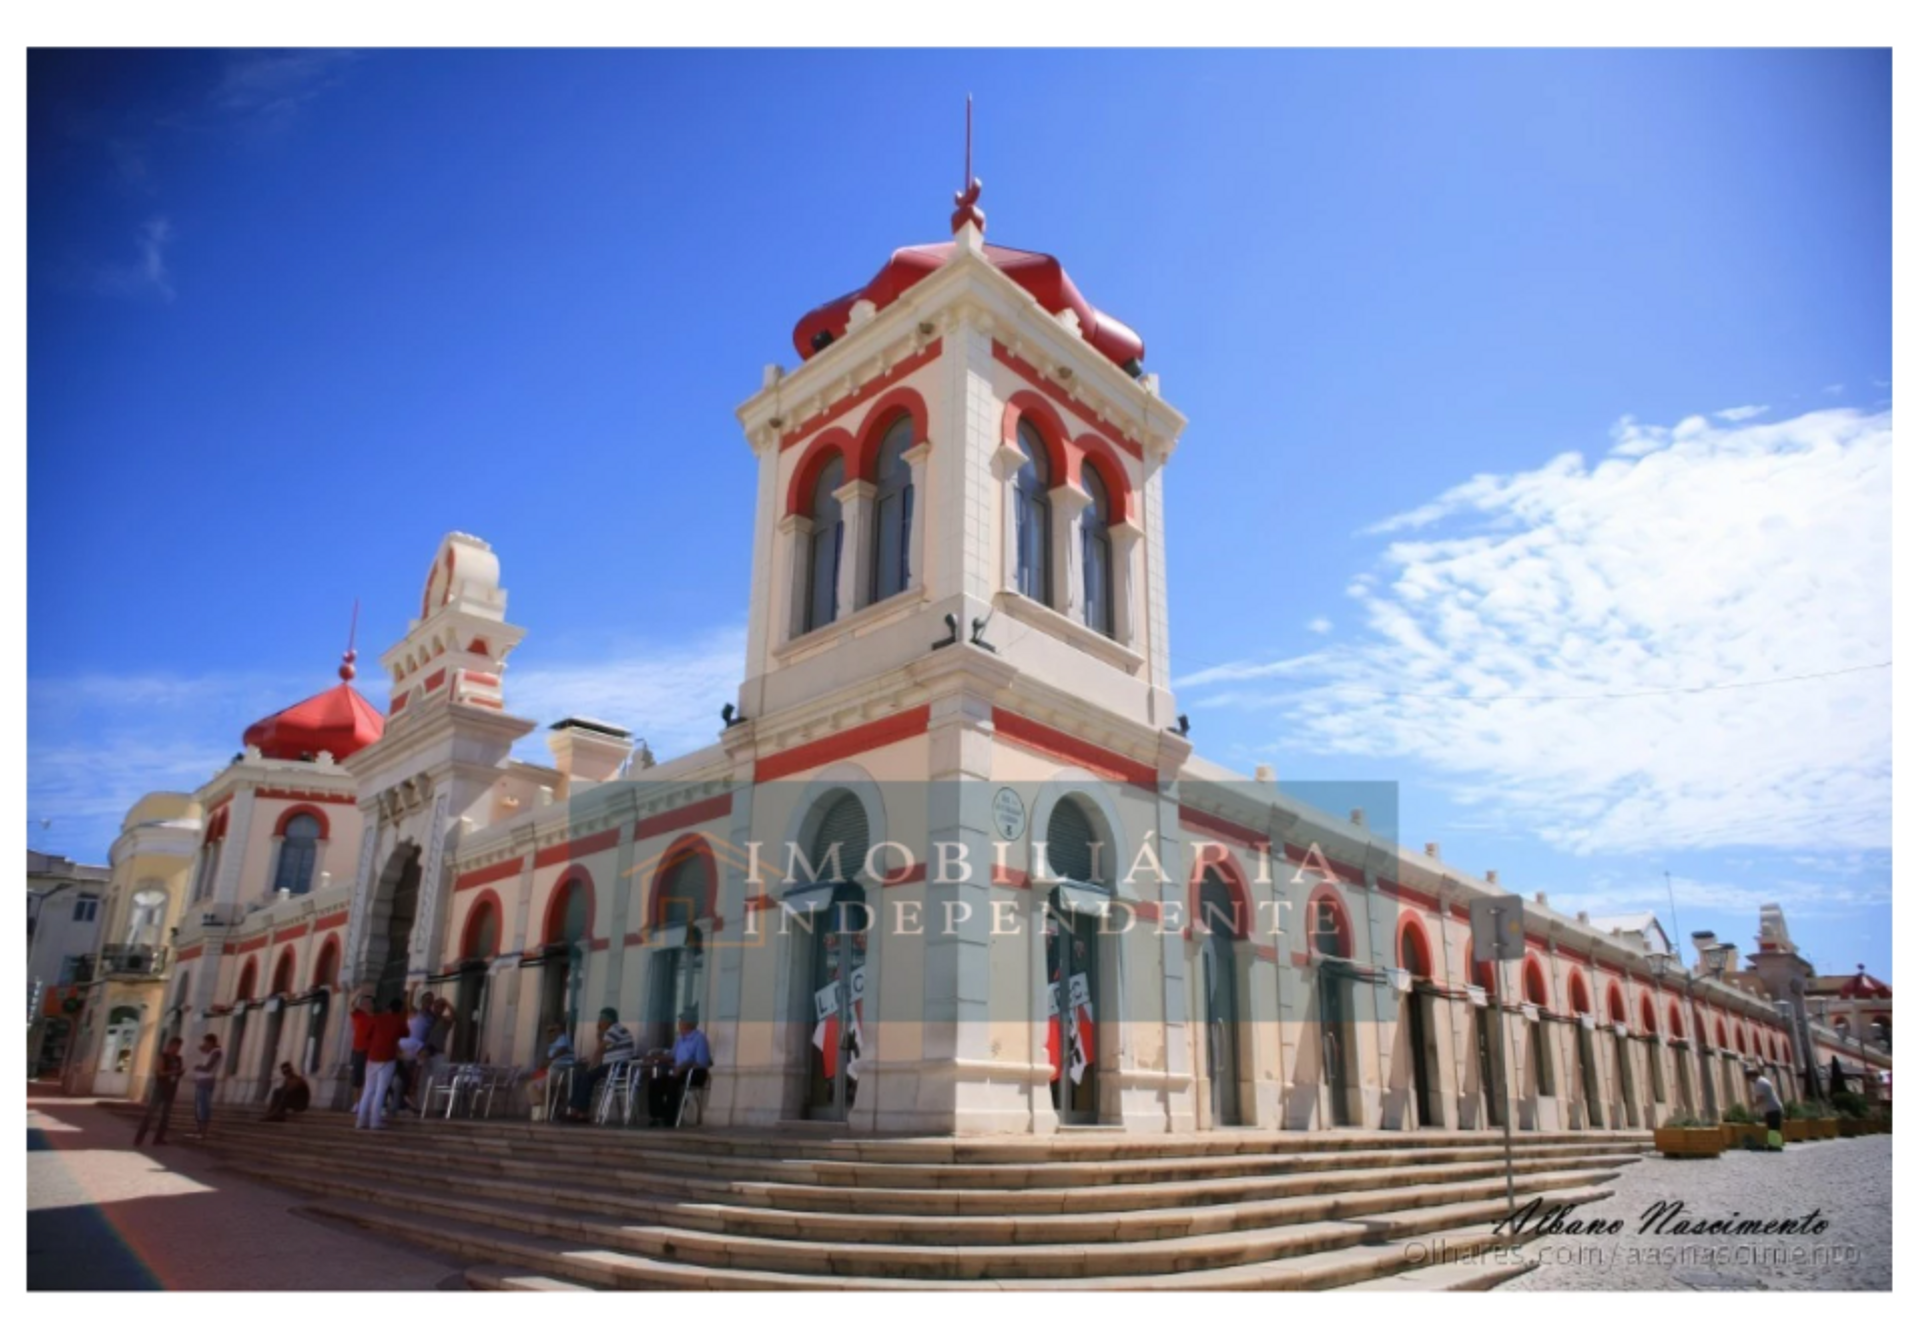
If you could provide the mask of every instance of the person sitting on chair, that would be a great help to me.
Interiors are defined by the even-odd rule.
[[[593,1088],[608,1077],[614,1064],[630,1061],[635,1055],[637,1048],[633,1035],[618,1019],[617,1010],[610,1007],[601,1009],[597,1023],[598,1044],[592,1068],[576,1079],[571,1090],[568,1118],[576,1122],[587,1122]]]
[[[707,1038],[698,1027],[696,1014],[691,1009],[679,1017],[678,1034],[671,1054],[671,1067],[650,1085],[650,1108],[651,1124],[656,1127],[675,1124],[684,1092],[689,1083],[698,1086],[704,1085],[712,1060]]]
[[[290,1062],[283,1062],[278,1066],[282,1083],[272,1091],[267,1112],[263,1117],[264,1121],[284,1122],[289,1114],[305,1112],[309,1107],[311,1099],[310,1085],[294,1068]]]

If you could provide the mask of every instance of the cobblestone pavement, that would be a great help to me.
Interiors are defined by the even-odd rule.
[[[1649,1157],[1614,1181],[1615,1196],[1575,1209],[1570,1222],[1624,1221],[1619,1235],[1587,1237],[1562,1235],[1531,1247],[1542,1258],[1540,1266],[1505,1286],[1509,1290],[1890,1290],[1892,1279],[1892,1137],[1875,1136],[1789,1144],[1783,1153],[1729,1151],[1715,1159],[1683,1160]],[[1821,1234],[1757,1236],[1697,1235],[1640,1231],[1644,1213],[1682,1201],[1685,1221],[1803,1219],[1815,1212],[1828,1224]]]
[[[189,1097],[182,1095],[168,1146],[132,1148],[135,1125],[103,1110],[89,1098],[66,1098],[50,1087],[31,1085],[28,1094],[27,1278],[29,1290],[417,1290],[456,1286],[463,1264],[294,1212],[305,1200],[223,1169],[217,1156],[182,1137],[192,1126]],[[209,1140],[217,1144],[223,1119],[236,1118],[218,1111]]]

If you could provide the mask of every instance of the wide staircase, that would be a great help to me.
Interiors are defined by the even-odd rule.
[[[255,1112],[225,1108],[207,1145],[242,1173],[311,1196],[311,1213],[469,1260],[468,1283],[494,1289],[1484,1289],[1528,1268],[1493,1226],[1507,1211],[1500,1135],[1446,1132],[1286,1134],[1254,1130],[1158,1137],[1099,1131],[1040,1138],[847,1138],[805,1130],[609,1130],[508,1121],[398,1120],[384,1133],[355,1133],[346,1116],[313,1111],[285,1124],[260,1123]],[[1608,1182],[1649,1148],[1646,1134],[1516,1134],[1516,1200],[1575,1205],[1609,1196]]]

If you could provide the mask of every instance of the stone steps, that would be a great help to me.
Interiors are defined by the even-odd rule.
[[[1262,1177],[1306,1171],[1481,1162],[1500,1158],[1499,1143],[1455,1146],[1277,1152],[1054,1163],[1044,1139],[1031,1146],[1025,1163],[954,1164],[942,1161],[898,1162],[867,1166],[834,1158],[782,1158],[765,1156],[755,1145],[753,1155],[688,1149],[671,1132],[568,1129],[556,1137],[533,1137],[493,1125],[403,1121],[378,1134],[355,1134],[344,1124],[328,1131],[294,1124],[309,1141],[364,1155],[368,1138],[430,1140],[435,1153],[460,1152],[481,1158],[555,1162],[589,1175],[644,1164],[649,1174],[719,1181],[904,1190],[909,1192],[1070,1188]],[[1516,1142],[1516,1157],[1543,1151],[1637,1155],[1646,1148],[1646,1139],[1572,1137]],[[218,1136],[241,1139],[272,1132],[254,1122],[228,1125]]]
[[[1185,1183],[1079,1188],[1062,1191],[912,1191],[843,1189],[663,1176],[634,1171],[597,1171],[590,1185],[576,1184],[551,1162],[465,1157],[409,1148],[406,1157],[383,1172],[395,1181],[431,1188],[451,1188],[485,1179],[494,1194],[596,1209],[612,1201],[665,1204],[704,1203],[706,1212],[731,1214],[749,1232],[759,1217],[803,1213],[818,1221],[848,1215],[857,1223],[881,1221],[908,1235],[920,1224],[972,1217],[1079,1218],[1154,1210],[1232,1211],[1232,1205],[1284,1198],[1356,1193],[1420,1185],[1439,1195],[1456,1183],[1504,1174],[1498,1159],[1425,1168],[1409,1165]],[[1516,1159],[1516,1173],[1612,1172],[1637,1156],[1535,1156]],[[273,1169],[334,1174],[341,1162],[337,1153],[280,1147],[272,1150]]]
[[[1169,1136],[1160,1147],[1132,1137],[998,1140],[976,1160],[966,1139],[871,1140],[722,1131],[613,1130],[507,1122],[401,1120],[384,1133],[356,1132],[337,1115],[267,1125],[229,1108],[207,1145],[238,1171],[312,1198],[305,1211],[467,1259],[469,1286],[488,1290],[673,1289],[1198,1290],[1330,1288],[1457,1290],[1486,1287],[1524,1270],[1492,1230],[1507,1208],[1500,1140],[1443,1134],[1314,1137],[1256,1134]],[[1516,1195],[1552,1207],[1604,1199],[1618,1170],[1646,1152],[1644,1137],[1571,1134],[1515,1139]]]
[[[1294,1257],[1187,1272],[1145,1273],[1120,1277],[955,1279],[935,1282],[909,1278],[779,1273],[747,1268],[716,1268],[608,1249],[573,1249],[547,1238],[499,1228],[459,1225],[416,1212],[401,1212],[340,1201],[327,1201],[312,1208],[316,1214],[444,1253],[486,1261],[495,1274],[529,1280],[524,1291],[571,1284],[595,1288],[653,1290],[986,1290],[1315,1290],[1349,1286],[1409,1271],[1409,1257],[1457,1257],[1491,1249],[1503,1241],[1485,1227],[1409,1238],[1355,1244]]]
[[[476,1215],[491,1220],[516,1210],[615,1219],[621,1228],[648,1225],[746,1237],[854,1244],[878,1237],[906,1244],[944,1246],[1008,1246],[1169,1240],[1480,1200],[1504,1194],[1503,1174],[1472,1181],[1382,1188],[1337,1194],[1301,1194],[1281,1180],[1270,1200],[1192,1210],[1135,1209],[1087,1213],[953,1217],[862,1213],[780,1212],[732,1205],[655,1199],[576,1187],[420,1175],[403,1168],[383,1168],[377,1179],[342,1174],[336,1165],[292,1165],[286,1160],[242,1166],[248,1175],[303,1192],[364,1199],[399,1207],[425,1200],[472,1204]],[[1592,1168],[1568,1172],[1517,1175],[1516,1191],[1522,1198],[1600,1184],[1614,1177],[1611,1170]]]

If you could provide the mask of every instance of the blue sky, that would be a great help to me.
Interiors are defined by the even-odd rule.
[[[500,551],[513,620],[531,629],[509,679],[510,706],[545,719],[571,709],[622,720],[667,754],[705,741],[738,678],[750,544],[751,460],[732,417],[805,309],[864,281],[896,246],[944,238],[969,90],[991,239],[1059,254],[1089,298],[1142,331],[1166,395],[1192,419],[1167,479],[1174,665],[1201,750],[1248,771],[1264,760],[1289,778],[1397,780],[1402,839],[1570,908],[1667,911],[1662,871],[1675,875],[1683,931],[1709,927],[1750,946],[1759,901],[1780,899],[1799,940],[1826,968],[1891,970],[1891,670],[1891,600],[1891,59],[1881,51],[1608,53],[36,53],[29,82],[29,836],[45,848],[99,860],[125,806],[144,789],[198,785],[258,716],[329,684],[355,597],[367,660],[399,637],[437,538],[457,527]]]

